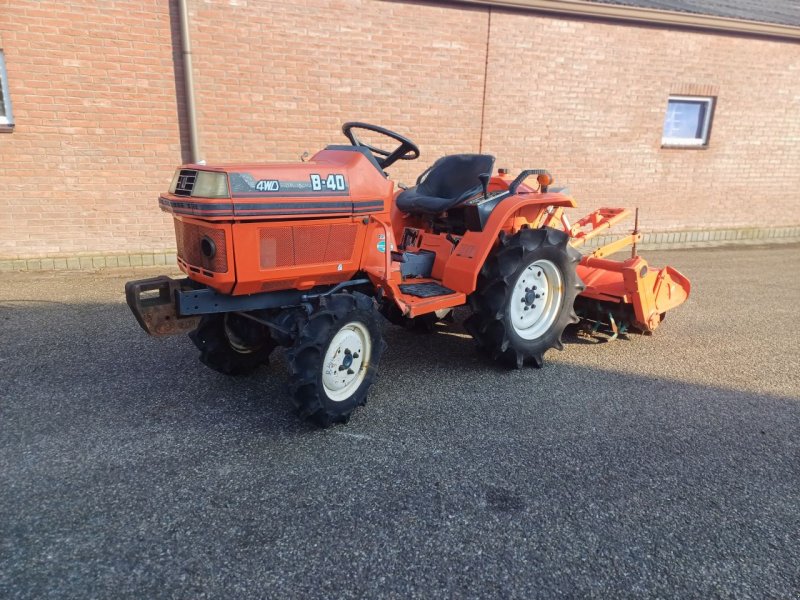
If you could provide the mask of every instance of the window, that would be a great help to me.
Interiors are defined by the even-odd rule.
[[[13,128],[14,122],[11,107],[11,102],[8,90],[8,84],[3,51],[0,49],[0,130]]]
[[[669,96],[667,111],[665,118],[662,137],[662,146],[707,146],[715,98],[709,97],[681,96]]]

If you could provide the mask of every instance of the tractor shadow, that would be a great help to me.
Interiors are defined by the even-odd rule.
[[[0,301],[0,337],[6,349],[0,359],[0,378],[5,384],[8,396],[35,405],[52,400],[78,420],[103,421],[103,415],[123,429],[156,427],[182,424],[189,431],[196,427],[199,431],[218,429],[224,423],[257,436],[275,434],[305,434],[316,429],[296,417],[285,383],[287,376],[285,362],[280,355],[271,363],[244,377],[229,377],[208,369],[199,362],[197,350],[187,336],[150,338],[137,326],[125,304],[69,304],[45,301]],[[40,323],[52,323],[52,327],[42,328]]]
[[[320,430],[297,417],[287,386],[289,372],[283,348],[275,350],[269,364],[244,377],[229,377],[208,369],[198,361],[198,352],[186,335],[152,339],[140,330],[124,304],[76,304],[43,300],[31,301],[16,300],[0,302],[0,337],[7,353],[0,357],[0,378],[6,384],[8,397],[46,412],[50,400],[79,420],[102,421],[105,416],[118,427],[174,427],[200,431],[224,429],[263,438],[272,435],[316,435]],[[559,354],[552,350],[542,370],[527,365],[519,370],[498,363],[479,350],[462,325],[468,311],[460,310],[452,322],[435,326],[432,332],[411,331],[382,320],[382,331],[389,348],[381,360],[378,379],[370,394],[370,404],[379,404],[384,414],[409,394],[418,399],[443,393],[458,395],[483,394],[494,387],[506,389],[513,395],[515,386],[544,388],[564,380],[581,381],[581,367],[552,359]],[[605,344],[609,340],[600,336],[588,337],[573,326],[564,333],[565,346]],[[358,410],[353,420],[361,421],[363,410]],[[54,323],[52,328],[41,328],[40,323]],[[632,341],[620,336],[619,343]]]
[[[206,368],[198,360],[198,352],[186,335],[153,339],[140,330],[124,304],[79,304],[42,300],[10,300],[0,303],[0,333],[7,353],[0,358],[0,372],[9,389],[9,397],[30,395],[35,402],[53,398],[72,413],[91,420],[106,414],[122,427],[150,427],[170,424],[203,429],[226,426],[247,431],[256,436],[314,434],[318,429],[298,418],[286,385],[289,373],[283,348],[275,350],[269,364],[244,377],[229,377]],[[403,382],[409,380],[423,388],[429,382],[470,380],[477,377],[494,379],[515,371],[480,352],[462,326],[467,310],[456,313],[454,322],[437,325],[431,333],[397,327],[382,319],[382,331],[389,348],[381,360],[378,381],[370,398],[401,397]],[[52,328],[41,328],[40,323],[54,323]]]

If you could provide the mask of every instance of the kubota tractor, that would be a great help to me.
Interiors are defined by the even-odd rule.
[[[513,179],[503,169],[494,174],[494,157],[480,153],[443,156],[421,174],[414,187],[397,190],[384,171],[398,160],[418,159],[418,145],[398,133],[366,123],[346,123],[342,129],[350,144],[328,146],[303,163],[285,164],[185,165],[177,170],[168,192],[159,197],[161,209],[173,214],[179,267],[188,277],[177,281],[165,276],[127,283],[126,300],[143,329],[154,336],[188,331],[206,366],[229,375],[244,374],[267,362],[275,346],[286,346],[290,370],[290,390],[301,415],[323,426],[347,421],[354,409],[365,402],[384,350],[378,312],[396,324],[431,326],[459,306],[468,305],[472,312],[463,325],[485,353],[518,369],[527,363],[540,368],[547,349],[562,348],[561,337],[566,326],[582,319],[611,327],[614,335],[629,329],[649,334],[659,325],[666,311],[687,299],[691,284],[673,268],[653,269],[635,251],[639,231],[585,255],[576,248],[630,213],[625,209],[603,208],[570,225],[563,211],[576,205],[566,191],[554,189],[547,170],[525,170]],[[363,141],[356,134],[387,137],[399,144],[391,151]],[[604,257],[632,244],[631,258],[617,262]]]

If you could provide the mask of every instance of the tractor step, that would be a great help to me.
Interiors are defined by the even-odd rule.
[[[466,297],[464,293],[455,291],[442,285],[440,280],[423,279],[410,283],[393,284],[394,296],[404,315],[408,317],[415,317],[445,309],[457,307],[466,303]]]
[[[430,281],[431,282],[408,284],[400,284],[399,288],[402,293],[406,295],[415,296],[421,298],[427,298],[450,295],[456,293],[454,290],[447,288],[436,282]]]

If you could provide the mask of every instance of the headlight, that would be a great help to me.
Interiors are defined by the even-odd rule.
[[[200,171],[192,169],[178,169],[174,176],[169,189],[169,193],[181,196],[188,196],[206,198],[230,198],[227,175],[228,174],[224,173],[205,171]]]
[[[198,171],[191,195],[192,197],[213,198],[229,198],[227,175],[224,173],[202,171]]]
[[[178,169],[175,172],[169,188],[168,189],[169,193],[174,194],[177,186],[179,176],[182,170]]]

